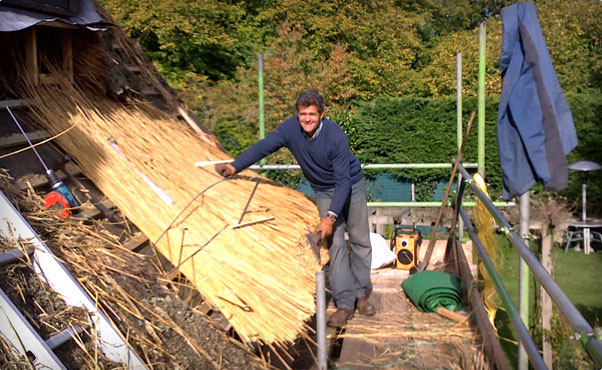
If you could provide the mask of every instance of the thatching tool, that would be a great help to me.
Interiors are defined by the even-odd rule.
[[[195,162],[195,166],[198,167],[204,167],[204,166],[220,164],[226,163],[230,163],[234,161],[234,159],[228,159],[224,160],[220,160],[206,161],[201,161]]]
[[[473,110],[468,124],[465,135],[462,142],[447,186],[436,221],[435,225],[431,234],[424,260],[420,264],[417,269],[417,273],[426,269],[432,255],[436,240],[436,235],[447,201],[458,167],[462,159],[462,155],[476,114]]]
[[[114,139],[110,139],[109,142],[110,145],[117,153],[128,165],[131,168],[140,176],[142,177],[147,184],[166,204],[171,205],[174,203],[173,199],[162,189],[136,167],[135,164],[128,160],[123,153],[119,148]]]
[[[79,204],[71,192],[68,188],[52,169],[49,169],[48,167],[41,157],[39,153],[28,137],[21,125],[12,112],[10,107],[6,106],[6,109],[26,140],[44,168],[52,189],[50,193],[45,196],[44,201],[44,206],[47,208],[63,208],[59,213],[60,217],[64,218],[70,216],[70,208],[79,206]]]
[[[319,264],[321,264],[320,247],[321,238],[321,234],[318,232],[311,232],[306,234],[306,239],[310,247],[312,252],[318,263]]]

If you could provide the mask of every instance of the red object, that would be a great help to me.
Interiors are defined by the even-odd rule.
[[[47,194],[44,198],[44,207],[48,208],[61,209],[59,213],[59,217],[65,218],[71,215],[69,210],[70,206],[66,198],[62,194],[53,191]]]

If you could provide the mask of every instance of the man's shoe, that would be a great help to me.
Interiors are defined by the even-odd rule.
[[[368,298],[362,297],[358,297],[356,303],[357,308],[359,313],[362,315],[370,316],[375,314],[376,312],[375,306],[366,299]]]
[[[339,308],[336,312],[329,317],[328,322],[328,326],[337,327],[341,327],[345,325],[349,319],[352,319],[354,315],[354,310],[352,309]]]

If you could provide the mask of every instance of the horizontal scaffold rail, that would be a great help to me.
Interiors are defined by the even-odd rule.
[[[402,163],[398,164],[361,164],[362,169],[429,169],[452,168],[452,163]],[[406,201],[404,202],[367,202],[368,207],[424,207],[428,208],[433,207],[441,207],[441,202],[433,201],[434,202],[416,201]],[[297,164],[261,164],[248,167],[254,170],[300,170],[300,166]],[[512,207],[516,205],[514,202],[494,202],[495,207]],[[464,168],[477,168],[479,164],[475,163],[465,163]],[[474,207],[477,202],[463,202],[464,207]]]
[[[452,168],[452,163],[402,163],[398,164],[361,164],[361,169],[423,169]],[[261,164],[259,165],[253,165],[248,168],[255,170],[300,170],[300,166],[297,164]],[[477,168],[477,163],[465,163],[465,168]]]
[[[512,226],[509,223],[486,195],[481,191],[475,182],[471,180],[471,176],[463,165],[459,165],[458,168],[464,179],[470,186],[472,190],[482,202],[501,228],[510,242],[517,250],[529,267],[538,281],[546,291],[574,331],[575,337],[579,339],[581,343],[589,355],[595,362],[598,366],[602,366],[602,342],[597,338],[593,329],[569,299],[563,291],[518,234],[512,230]],[[529,357],[534,367],[539,368],[539,364],[538,360],[533,358],[529,352]],[[465,214],[461,214],[466,221],[469,221]],[[503,292],[498,291],[503,300]],[[538,352],[536,357],[542,358]],[[482,251],[477,247],[480,255]],[[519,335],[522,333],[517,329]],[[482,253],[486,254],[483,248]],[[530,348],[525,348],[528,352]],[[546,368],[544,363],[543,368]],[[496,290],[498,287],[496,283]]]

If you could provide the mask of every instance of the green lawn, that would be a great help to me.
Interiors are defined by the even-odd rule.
[[[602,290],[599,283],[602,279],[602,251],[585,256],[583,252],[576,252],[571,248],[565,256],[562,245],[554,245],[553,252],[554,269],[553,276],[555,281],[585,318],[593,326],[600,326],[600,319],[602,319]],[[501,235],[498,239],[498,246],[503,252],[503,265],[498,271],[516,307],[518,307],[518,253]],[[512,326],[505,312],[499,310],[496,319],[496,323],[500,337],[516,340]],[[577,342],[571,341],[565,336],[560,336],[558,340],[563,342],[557,346],[562,347],[560,356],[557,353],[557,361],[562,361],[564,357],[577,357],[570,352],[580,346]],[[512,366],[516,366],[516,345],[502,340],[501,342]],[[531,273],[530,280],[530,301],[533,306],[536,301],[539,294],[539,288],[535,288],[535,279]],[[562,366],[572,368],[583,368],[579,365],[563,362]],[[534,325],[534,307],[531,306],[531,327]],[[537,249],[539,241],[535,240],[532,246],[533,250]]]
[[[554,266],[553,277],[556,282],[586,319],[593,326],[597,326],[602,316],[602,289],[600,289],[600,281],[602,281],[602,252],[593,253],[589,255],[569,249],[566,255],[560,246],[555,245],[553,249],[553,256]],[[515,249],[507,245],[502,246],[504,253],[503,266],[500,272],[503,281],[514,303],[518,304],[518,254]],[[531,273],[531,295],[538,294],[533,287],[534,278]]]

